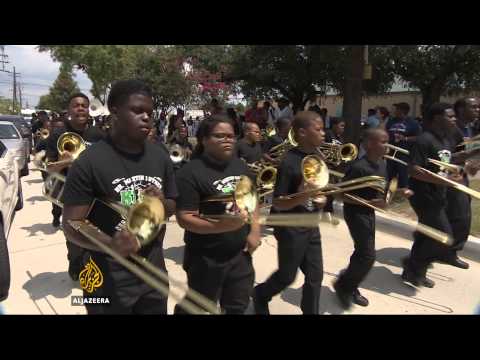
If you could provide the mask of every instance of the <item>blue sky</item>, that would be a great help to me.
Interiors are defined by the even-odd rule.
[[[27,101],[30,108],[32,108],[38,103],[40,96],[48,93],[50,87],[58,75],[60,64],[53,61],[48,53],[39,53],[36,49],[37,45],[4,45],[4,52],[8,57],[9,64],[5,64],[5,70],[12,71],[15,65],[15,70],[21,74],[19,80],[22,85],[22,90],[23,106],[25,106]],[[11,98],[13,89],[13,78],[10,74],[0,71],[0,96]],[[74,79],[76,80],[81,90],[91,97],[90,90],[91,86],[91,82],[86,75],[76,70]],[[3,68],[0,63],[0,70]]]

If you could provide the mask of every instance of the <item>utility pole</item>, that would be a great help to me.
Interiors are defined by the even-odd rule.
[[[20,82],[18,86],[19,97],[20,113],[22,109],[22,97],[21,88],[21,84]]]
[[[5,59],[8,59],[8,54],[7,56],[4,52],[4,46],[0,46],[0,64],[2,65],[2,69],[0,71],[5,72],[5,64],[7,64],[10,62]]]
[[[16,104],[16,97],[17,91],[16,84],[16,71],[14,66],[13,69],[13,96],[12,100],[13,102],[13,106],[12,110],[15,114]]]

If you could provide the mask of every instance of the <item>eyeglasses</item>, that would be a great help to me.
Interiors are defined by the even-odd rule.
[[[231,140],[235,141],[236,139],[236,135],[234,134],[216,133],[212,133],[211,136],[212,137],[215,139],[220,141],[225,140]]]

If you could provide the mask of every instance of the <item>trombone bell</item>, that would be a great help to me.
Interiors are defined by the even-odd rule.
[[[77,159],[81,152],[82,152],[86,149],[86,145],[82,137],[75,133],[71,132],[67,132],[62,134],[59,138],[57,142],[57,149],[60,156],[67,152],[71,153],[73,159]]]

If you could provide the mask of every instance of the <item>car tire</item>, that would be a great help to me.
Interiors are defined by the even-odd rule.
[[[10,265],[9,256],[6,238],[3,225],[0,221],[0,302],[7,299],[10,287]]]
[[[17,203],[15,209],[15,211],[19,211],[19,210],[23,209],[24,204],[23,199],[23,194],[22,185],[20,180],[19,178],[18,193],[18,198]]]
[[[21,169],[20,174],[21,177],[28,176],[29,174],[29,170],[28,163],[26,162],[24,167]]]

